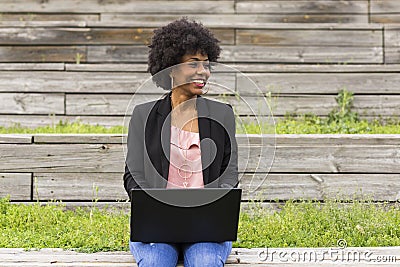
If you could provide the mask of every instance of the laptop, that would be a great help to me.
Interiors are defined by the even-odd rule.
[[[237,238],[237,233],[241,199],[241,189],[235,188],[207,188],[203,189],[135,189],[131,191],[131,233],[130,237],[131,241],[136,241],[153,243],[160,242],[166,243],[205,242],[212,242],[235,241]]]

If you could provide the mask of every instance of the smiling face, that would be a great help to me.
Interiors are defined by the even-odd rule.
[[[210,64],[208,60],[208,56],[200,53],[194,54],[187,54],[183,56],[181,61],[182,63],[174,67],[171,72],[171,76],[173,79],[173,90],[177,93],[182,94],[189,98],[190,98],[196,95],[201,95],[203,92],[203,88],[206,84],[208,79],[210,76]]]

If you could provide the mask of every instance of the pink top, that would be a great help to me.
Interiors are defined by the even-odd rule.
[[[170,162],[168,180],[167,188],[204,188],[202,169],[199,133],[187,131],[181,129],[171,125],[171,134],[170,157]]]

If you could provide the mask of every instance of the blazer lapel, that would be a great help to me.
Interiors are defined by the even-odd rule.
[[[208,183],[209,173],[209,168],[213,160],[212,155],[211,132],[211,122],[209,116],[209,110],[205,99],[199,96],[196,101],[197,108],[198,114],[198,121],[200,141],[201,157],[203,173],[203,181],[205,185]],[[203,140],[207,138],[209,140]]]
[[[171,125],[171,104],[170,93],[165,98],[160,101],[160,104],[157,110],[158,114],[157,119],[157,132],[160,133],[161,138],[160,143],[159,152],[161,156],[162,177],[166,180],[162,181],[165,182],[161,187],[166,187],[168,179],[169,168],[170,162],[169,160],[170,156],[170,141],[171,137],[170,133]]]

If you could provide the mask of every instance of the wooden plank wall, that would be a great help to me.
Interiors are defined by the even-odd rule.
[[[277,120],[287,113],[314,113],[325,117],[335,105],[335,96],[343,87],[355,93],[354,109],[366,118],[400,116],[400,1],[394,0],[281,0],[161,1],[36,0],[3,0],[0,6],[0,126],[9,126],[16,123],[31,127],[53,124],[60,120],[81,121],[105,126],[126,125],[125,114],[129,114],[135,104],[158,98],[164,91],[153,87],[138,89],[150,77],[146,72],[147,48],[154,29],[182,16],[201,21],[221,40],[222,52],[220,61],[242,72],[222,71],[214,73],[213,81],[225,87],[211,87],[209,97],[232,103],[238,115],[270,115],[271,110]],[[266,176],[268,165],[256,166],[261,137],[252,138],[250,151],[240,136],[241,187],[245,188],[244,199],[282,200],[303,197],[319,199],[340,194],[345,198],[362,193],[370,194],[375,200],[399,200],[399,136],[297,136],[283,135],[276,137],[276,156],[270,173]],[[127,198],[122,187],[123,153],[122,136],[81,136],[1,135],[0,140],[0,197],[9,194],[14,201],[28,201],[56,199],[67,201],[91,201],[94,197],[106,202]],[[269,110],[262,102],[261,95],[268,95]],[[250,159],[248,166],[242,165],[250,152]],[[245,101],[239,101],[236,94],[240,95]]]
[[[174,1],[144,1],[50,0],[46,1],[30,0],[3,0],[0,6],[0,126],[9,126],[16,123],[31,127],[56,123],[60,120],[75,120],[108,126],[122,125],[125,114],[130,112],[136,102],[128,102],[133,97],[140,102],[160,95],[163,91],[155,89],[140,95],[135,95],[140,85],[147,79],[146,68],[148,45],[154,29],[182,16],[186,16],[200,21],[210,28],[221,41],[223,49],[220,62],[236,68],[245,75],[217,74],[216,80],[235,92],[247,96],[246,101],[250,105],[256,105],[260,98],[255,86],[249,86],[248,78],[253,80],[261,92],[271,94],[271,111],[264,106],[254,112],[264,115],[272,113],[278,119],[288,113],[314,113],[325,117],[335,105],[334,97],[343,87],[355,93],[354,109],[366,118],[399,116],[400,110],[399,92],[400,52],[400,2],[395,0],[360,0],[338,1],[332,0],[228,1]],[[238,115],[252,115],[252,111],[246,110],[246,103],[239,103],[232,92],[224,92],[212,87],[210,96],[235,105]]]
[[[400,162],[399,135],[303,135],[251,136],[237,135],[239,154],[240,188],[243,188],[243,200],[255,199],[268,201],[306,198],[311,199],[322,200],[328,197],[351,198],[366,196],[378,201],[400,201]],[[123,201],[128,198],[123,188],[122,175],[124,164],[124,135],[118,135],[0,135],[0,198],[9,195],[12,200],[25,202],[53,200],[90,202],[96,199],[100,201]]]

